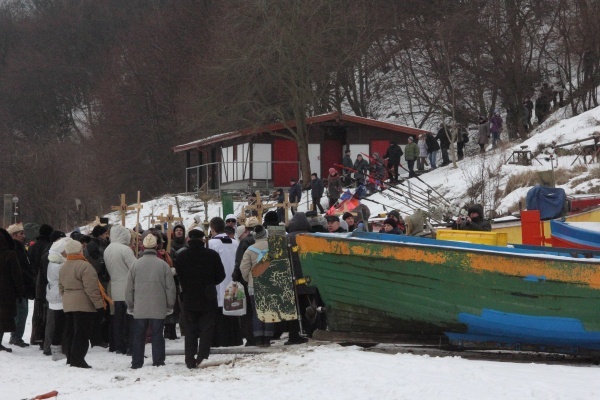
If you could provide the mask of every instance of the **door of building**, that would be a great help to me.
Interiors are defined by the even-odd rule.
[[[290,178],[295,177],[296,179],[299,177],[298,156],[298,147],[296,142],[292,140],[282,139],[275,139],[273,147],[273,183],[276,188],[281,187],[285,188],[290,186]]]
[[[334,140],[325,140],[321,148],[321,173],[320,178],[326,178],[329,174],[328,170],[336,164],[341,164],[343,156],[343,145],[342,141]],[[338,173],[341,173],[341,168],[335,167],[338,171]]]

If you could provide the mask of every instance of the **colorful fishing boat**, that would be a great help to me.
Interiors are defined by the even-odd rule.
[[[600,352],[600,258],[571,258],[552,249],[502,247],[402,236],[361,232],[344,235],[326,234],[307,234],[296,237],[303,272],[318,289],[327,309],[328,329],[334,331],[400,334],[446,335],[452,344],[464,346],[470,343],[494,343],[501,347],[517,349],[535,348],[543,351],[580,354]]]
[[[550,221],[551,237],[551,242],[553,247],[562,247],[595,250],[600,250],[600,223],[592,222],[567,223],[560,221],[555,220]]]

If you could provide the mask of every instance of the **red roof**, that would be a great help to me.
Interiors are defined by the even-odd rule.
[[[329,121],[345,121],[380,128],[410,135],[417,136],[428,132],[421,129],[385,122],[363,117],[348,115],[336,112],[309,117],[305,120],[307,125]],[[226,140],[269,132],[284,130],[288,127],[296,127],[295,121],[288,121],[285,125],[282,123],[275,123],[257,128],[251,128],[230,132],[215,135],[184,144],[173,147],[174,152],[180,152],[192,149],[199,148]]]

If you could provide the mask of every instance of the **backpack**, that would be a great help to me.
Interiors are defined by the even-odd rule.
[[[268,255],[268,249],[261,250],[254,246],[250,246],[247,250],[250,250],[256,253],[258,257],[256,264],[252,266],[251,271],[253,277],[260,276],[270,265],[270,261]]]

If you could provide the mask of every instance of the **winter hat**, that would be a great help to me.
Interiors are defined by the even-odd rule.
[[[347,218],[354,217],[354,215],[353,214],[349,212],[345,212],[342,217],[343,220],[346,220]]]
[[[143,243],[144,248],[149,249],[158,247],[157,246],[157,241],[156,237],[152,234],[149,234],[144,238]]]
[[[413,142],[414,140],[412,136],[409,136],[408,139],[410,142]]]
[[[14,224],[10,225],[7,229],[7,232],[11,235],[12,235],[18,232],[24,231],[24,228],[23,223],[17,223],[19,224]]]
[[[229,220],[235,220],[237,223],[237,219],[235,215],[233,214],[228,214],[225,219],[226,223]]]
[[[329,222],[336,222],[334,221],[340,222],[340,220],[339,216],[335,215],[328,215],[324,218]]]
[[[58,239],[66,237],[66,234],[63,232],[59,230],[54,230],[50,235],[50,240],[52,243],[58,240]]]
[[[338,171],[334,168],[330,168],[329,171],[330,174],[336,174],[337,172]]]
[[[42,224],[39,229],[39,235],[42,236],[48,236],[52,233],[53,229],[50,225],[46,224]]]
[[[267,226],[275,226],[279,225],[280,220],[276,212],[274,211],[270,211],[265,214],[265,215],[263,219],[264,225]]]
[[[198,215],[197,215],[193,217],[194,222],[198,224],[201,222],[201,217]]]
[[[68,254],[77,254],[81,252],[82,250],[82,244],[78,241],[74,240],[70,238],[65,238],[66,242],[64,247],[64,251]]]
[[[401,220],[402,219],[400,215],[399,211],[395,210],[391,210],[387,215],[388,218],[392,216],[396,218],[397,220]]]
[[[50,249],[51,252],[61,253],[65,251],[65,247],[68,241],[74,239],[68,238],[61,238],[61,239],[53,243]]]
[[[259,223],[258,219],[255,217],[250,217],[246,219],[245,226],[248,228],[253,228],[260,224]]]
[[[257,225],[252,232],[252,234],[256,240],[269,237],[268,236],[268,233],[266,229],[261,225]]]
[[[106,226],[105,226],[98,225],[94,227],[92,231],[92,236],[96,237],[97,238],[107,232],[108,230]]]
[[[393,227],[391,228],[395,228],[397,227],[397,223],[394,219],[390,218],[388,218],[384,221],[384,225],[389,225]]]
[[[181,229],[185,235],[185,227],[183,225],[179,225],[179,224],[174,226],[173,231],[174,233],[177,229]]]
[[[191,240],[200,239],[204,238],[205,236],[204,232],[198,227],[189,231],[188,236]]]

